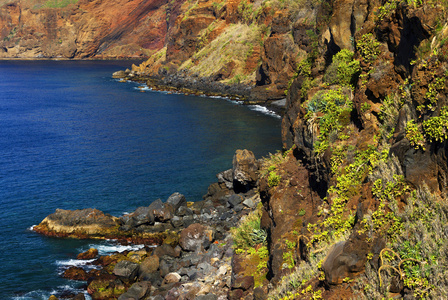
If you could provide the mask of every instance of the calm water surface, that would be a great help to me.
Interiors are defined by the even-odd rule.
[[[57,208],[69,209],[96,208],[117,216],[141,206],[146,206],[158,198],[165,199],[174,192],[184,193],[188,201],[197,201],[206,193],[208,185],[216,180],[215,174],[230,167],[235,148],[252,149],[259,158],[280,148],[280,120],[276,118],[222,99],[167,94],[156,92],[140,92],[135,83],[120,83],[111,78],[111,73],[129,66],[131,62],[72,62],[40,61],[34,62],[0,61],[0,289],[3,299],[48,299],[50,294],[67,290],[76,292],[79,283],[60,278],[58,274],[69,265],[73,265],[76,254],[92,246],[99,248],[102,255],[120,248],[111,242],[83,241],[45,238],[28,230]]]

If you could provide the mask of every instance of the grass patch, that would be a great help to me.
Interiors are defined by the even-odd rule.
[[[255,45],[259,45],[261,40],[262,32],[262,27],[257,25],[233,24],[228,26],[224,32],[193,55],[191,61],[187,61],[180,66],[180,69],[184,69],[197,74],[202,77],[207,77],[215,75],[220,69],[233,61],[235,64],[232,77],[226,80],[235,83],[241,83],[253,78],[247,75],[251,74],[254,70],[249,70],[249,74],[244,69],[246,60],[252,53]],[[240,74],[238,78],[234,78],[236,74]],[[247,74],[243,77],[241,74]]]

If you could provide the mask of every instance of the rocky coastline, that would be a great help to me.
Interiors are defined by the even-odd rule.
[[[258,173],[260,162],[256,160],[252,152],[247,150],[236,150],[233,161],[233,168],[217,174],[218,182],[211,184],[202,201],[188,202],[182,194],[174,193],[165,201],[158,199],[146,207],[139,207],[134,212],[118,217],[111,216],[93,208],[72,211],[58,209],[32,229],[38,233],[52,237],[88,239],[114,239],[121,244],[135,244],[142,245],[139,250],[116,253],[109,256],[98,256],[98,249],[91,249],[78,255],[77,259],[89,260],[85,267],[73,266],[66,269],[62,276],[72,280],[85,281],[86,292],[94,299],[237,299],[246,294],[253,294],[254,286],[254,277],[239,274],[237,263],[234,257],[233,243],[230,228],[238,226],[238,222],[256,208],[260,201],[258,190]],[[76,295],[54,295],[49,299],[85,299],[84,293]]]
[[[128,69],[114,72],[112,77],[124,82],[128,81],[132,81],[144,84],[150,89],[156,91],[161,91],[186,94],[187,95],[193,95],[215,97],[220,97],[232,100],[238,101],[243,105],[261,105],[278,114],[282,115],[284,111],[287,98],[269,93],[265,88],[259,87],[252,84],[238,83],[228,84],[218,81],[216,77],[202,77],[197,74],[190,74],[184,71],[170,73],[162,67],[157,75],[150,74],[137,70],[140,68],[133,65],[132,70]]]

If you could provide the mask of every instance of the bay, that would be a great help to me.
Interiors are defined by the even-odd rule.
[[[81,284],[60,278],[59,273],[79,252],[91,246],[99,247],[103,254],[119,249],[113,242],[84,241],[47,238],[28,230],[57,209],[79,209],[93,207],[117,216],[141,206],[146,206],[158,198],[165,199],[175,192],[183,193],[189,201],[201,200],[218,172],[231,168],[232,158],[236,149],[251,149],[259,158],[280,148],[280,119],[227,100],[148,91],[143,93],[137,87],[137,83],[121,83],[111,78],[112,72],[131,66],[129,61],[0,61],[0,254],[0,290],[6,299],[48,299],[49,294],[64,291],[75,291]]]

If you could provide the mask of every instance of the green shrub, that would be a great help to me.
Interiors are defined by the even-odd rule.
[[[412,146],[416,149],[420,148],[424,150],[425,148],[425,139],[423,135],[420,130],[419,126],[416,124],[414,120],[410,120],[406,125],[406,137],[409,141],[411,145]]]
[[[364,34],[357,42],[357,43],[356,47],[360,54],[367,63],[372,63],[379,56],[381,52],[379,48],[380,44],[376,39],[372,33],[367,33],[369,34]]]
[[[280,174],[279,176],[275,171],[271,171],[269,172],[268,181],[268,185],[269,187],[273,187],[277,186],[280,182],[281,178]]]
[[[322,112],[323,116],[320,117],[319,123],[319,135],[314,145],[314,152],[319,156],[323,154],[330,144],[329,136],[333,133],[339,134],[343,128],[349,124],[350,120],[350,114],[352,110],[352,103],[344,93],[340,90],[324,90],[317,92],[307,105],[308,112],[313,113]]]
[[[260,227],[261,217],[261,205],[257,209],[249,214],[243,219],[242,219],[237,227],[233,227],[230,231],[232,235],[235,248],[244,251],[254,247],[255,246],[261,244],[265,244],[267,235],[265,231]]]
[[[442,142],[448,138],[448,131],[447,133],[448,125],[448,107],[444,106],[441,111],[439,116],[432,117],[422,123],[424,131],[426,135],[431,142],[435,141],[438,142]]]
[[[324,81],[330,84],[337,84],[346,86],[355,84],[361,70],[360,66],[360,62],[357,60],[353,60],[354,54],[353,52],[347,49],[343,49],[335,55],[334,55],[332,63],[327,70],[324,76]]]

